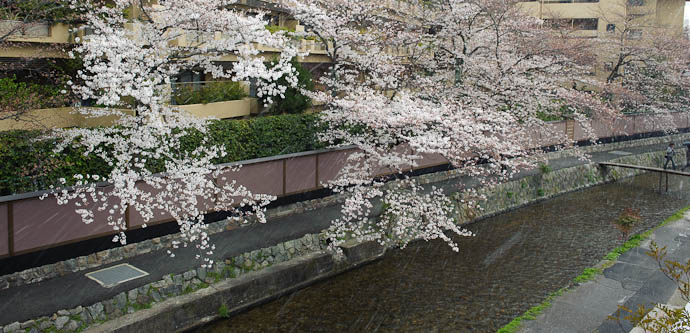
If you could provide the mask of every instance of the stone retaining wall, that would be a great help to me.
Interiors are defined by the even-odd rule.
[[[33,283],[75,272],[95,268],[149,252],[170,248],[173,241],[181,239],[179,234],[172,234],[136,243],[101,251],[87,256],[82,256],[59,262],[29,269],[0,277],[0,290]],[[268,210],[267,215],[268,220],[301,213],[336,204],[341,202],[342,196],[334,195],[328,197],[295,203]],[[659,137],[605,144],[599,144],[578,148],[583,152],[588,153],[606,150],[618,149],[664,143],[675,141],[680,146],[681,141],[690,140],[690,132],[666,137]],[[437,182],[453,178],[458,175],[456,170],[447,171],[424,175],[416,177],[421,184]],[[208,233],[213,234],[224,231],[229,227],[237,227],[242,225],[229,225],[225,220],[209,224]],[[565,150],[546,154],[547,159],[556,159],[573,155],[572,151]],[[678,152],[684,154],[684,149],[677,149]],[[506,192],[515,192],[507,189]],[[498,198],[502,201],[506,198]]]
[[[213,269],[199,268],[178,274],[171,274],[158,281],[118,294],[114,298],[86,306],[81,306],[71,309],[60,310],[51,317],[43,317],[21,323],[15,322],[0,328],[0,333],[30,330],[35,329],[41,331],[54,329],[68,331],[82,330],[92,325],[100,324],[112,319],[144,309],[151,308],[152,304],[160,303],[177,296],[189,294],[226,280],[234,280],[248,273],[264,269],[268,267],[323,250],[325,246],[325,241],[320,239],[318,234],[304,236],[298,239],[287,241],[268,248],[256,250],[239,255],[214,264]]]
[[[491,189],[479,189],[477,194],[486,196],[487,200],[480,202],[480,210],[468,211],[466,207],[461,204],[461,200],[466,201],[466,195],[453,194],[457,206],[456,212],[464,223],[494,215],[538,201],[547,199],[561,194],[586,188],[641,174],[642,170],[612,167],[603,168],[596,164],[591,163],[552,171],[542,172],[536,175],[522,178],[497,185]],[[657,151],[648,153],[626,156],[611,160],[611,162],[654,167],[658,167],[664,159],[665,151]],[[685,159],[685,151],[678,151],[677,158]]]
[[[50,317],[44,317],[20,323],[16,322],[0,328],[0,333],[19,331],[54,330],[76,331],[92,327],[96,330],[134,331],[147,329],[180,330],[219,317],[218,310],[223,306],[231,311],[238,310],[265,299],[281,295],[294,289],[333,275],[379,257],[384,253],[376,244],[367,243],[344,247],[345,260],[339,263],[323,251],[326,246],[322,235],[312,234],[267,248],[254,250],[217,263],[209,270],[200,268],[175,275],[165,276],[162,280],[119,294],[112,299],[71,309],[60,310]],[[564,193],[640,174],[638,170],[612,168],[606,171],[595,164],[588,164],[533,175],[498,185],[490,190],[478,190],[489,199],[481,203],[480,211],[468,210],[462,203],[463,195],[453,194],[459,220],[466,223]],[[178,235],[171,235],[74,259],[48,266],[58,272],[78,271],[167,247]],[[335,204],[341,199],[337,195],[326,198],[298,203],[272,210],[271,216],[284,216]],[[651,166],[658,166],[663,159],[664,151],[620,157],[612,162]],[[46,278],[44,267],[13,274],[14,280],[3,276],[0,283],[16,285]],[[458,174],[454,170],[418,176],[419,183],[430,183],[453,178]],[[652,138],[615,146],[615,149],[670,141],[670,138]],[[182,320],[169,317],[175,312],[170,309],[183,306],[192,306],[192,310]],[[227,221],[214,223],[210,229],[213,233],[225,230]],[[259,279],[269,286],[257,288],[253,279]],[[672,139],[676,141],[688,138],[690,134],[684,134]],[[312,267],[297,275],[296,267]],[[552,158],[562,157],[563,152],[550,153]],[[678,159],[685,159],[685,151],[679,150]],[[203,303],[202,298],[218,306]],[[603,147],[592,146],[590,152]],[[253,290],[247,295],[248,288]]]

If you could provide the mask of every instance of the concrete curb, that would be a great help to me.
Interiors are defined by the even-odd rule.
[[[372,241],[349,246],[342,247],[346,258],[342,261],[336,261],[333,256],[324,251],[315,252],[233,279],[223,281],[192,293],[169,299],[157,304],[154,308],[142,310],[107,322],[89,329],[84,332],[182,332],[205,324],[220,318],[219,309],[225,304],[230,315],[267,302],[321,280],[381,258],[385,252],[384,248]]]

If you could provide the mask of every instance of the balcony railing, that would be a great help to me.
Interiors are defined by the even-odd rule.
[[[0,20],[0,35],[4,35],[9,34],[12,36],[21,37],[50,37],[50,24],[46,23],[42,23],[36,22],[29,23],[21,21],[9,20]]]

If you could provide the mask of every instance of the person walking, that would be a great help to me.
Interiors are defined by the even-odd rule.
[[[667,169],[668,163],[671,162],[673,170],[677,169],[676,168],[673,158],[675,154],[674,145],[674,143],[670,143],[666,151],[666,155],[665,156],[666,160],[664,165],[664,169]]]

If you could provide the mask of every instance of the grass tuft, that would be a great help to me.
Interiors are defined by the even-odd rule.
[[[588,281],[594,279],[597,275],[602,273],[602,270],[598,268],[586,268],[583,272],[583,273],[578,276],[574,278],[574,282],[579,283],[583,283]]]
[[[642,241],[650,237],[653,232],[658,228],[679,220],[683,218],[685,213],[690,210],[690,206],[679,210],[665,220],[657,226],[645,232],[633,236],[627,241],[607,254],[604,259],[608,261],[603,264],[601,268],[594,267],[585,269],[582,274],[574,278],[574,283],[582,283],[590,280],[603,272],[603,268],[610,267],[620,255],[640,245]],[[562,294],[570,288],[565,287],[551,294],[541,303],[532,307],[522,315],[513,319],[512,321],[498,330],[497,333],[515,333],[521,328],[523,320],[535,320],[537,315],[541,313],[551,305],[551,301]]]
[[[522,315],[514,319],[509,323],[503,327],[498,330],[497,333],[514,333],[518,331],[521,326],[523,320],[535,320],[538,315],[551,306],[551,301],[557,297],[562,295],[569,288],[565,287],[555,292],[549,294],[545,300],[539,304],[534,306],[528,310]]]

